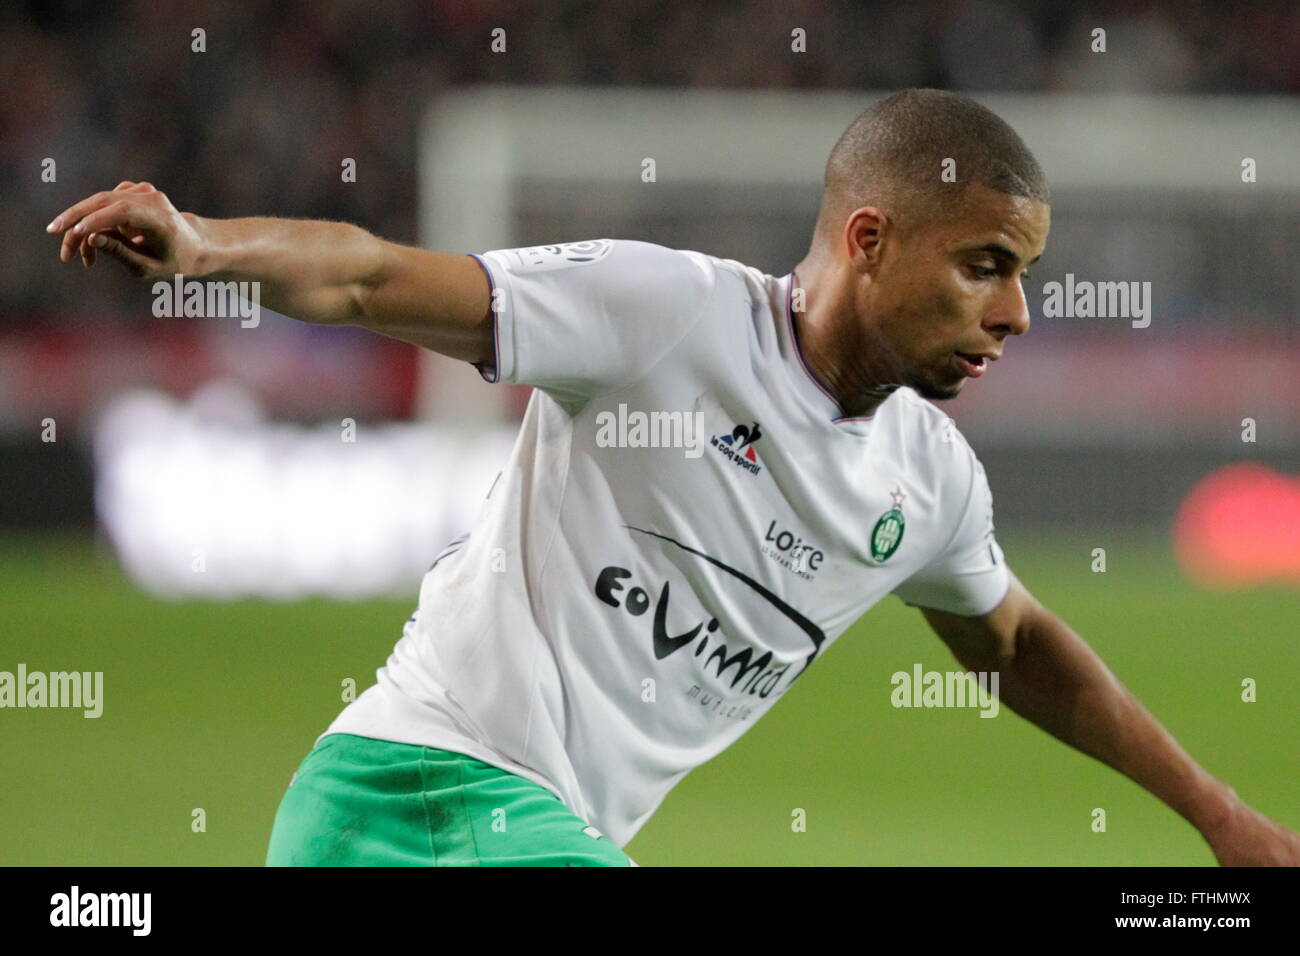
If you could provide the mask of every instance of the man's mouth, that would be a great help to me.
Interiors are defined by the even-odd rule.
[[[963,375],[972,378],[977,378],[983,375],[987,369],[991,357],[967,353],[955,352],[956,363]]]

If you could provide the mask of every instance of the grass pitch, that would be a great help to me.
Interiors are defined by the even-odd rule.
[[[260,865],[276,807],[293,770],[340,708],[345,678],[364,690],[388,654],[416,599],[357,602],[163,602],[141,594],[125,579],[104,547],[84,538],[25,537],[0,543],[0,670],[103,670],[105,705],[98,720],[70,710],[0,710],[0,865]],[[1211,865],[1213,856],[1192,828],[1130,781],[1063,745],[1004,708],[996,719],[979,718],[977,710],[896,709],[889,704],[893,672],[958,668],[918,613],[890,597],[839,639],[787,696],[734,747],[685,778],[627,849],[641,865]],[[1199,590],[1182,578],[1162,540],[1095,532],[1000,536],[1010,563],[1031,591],[1074,626],[1192,754],[1262,812],[1300,829],[1300,659],[1296,592],[1279,589],[1217,594]],[[1091,572],[1091,549],[1107,547],[1108,572]],[[1242,679],[1258,681],[1258,702],[1241,702]],[[1108,814],[1105,834],[1091,831],[1092,811],[1100,806]],[[194,809],[205,811],[206,831],[192,831]],[[791,829],[797,809],[805,812],[806,831]]]

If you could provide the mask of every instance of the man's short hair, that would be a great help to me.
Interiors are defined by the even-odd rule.
[[[1018,134],[991,110],[960,94],[934,89],[908,89],[886,97],[859,115],[840,137],[827,162],[819,228],[834,223],[837,228],[850,211],[865,205],[879,205],[897,222],[911,227],[958,210],[967,186],[977,183],[1002,193],[1048,203],[1050,198],[1044,171]]]

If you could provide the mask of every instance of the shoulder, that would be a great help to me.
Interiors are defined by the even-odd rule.
[[[697,317],[712,297],[720,276],[713,258],[694,251],[675,249],[641,240],[602,238],[584,241],[491,250],[476,256],[485,266],[494,291],[501,286],[507,311],[550,314],[573,313],[595,318],[667,322],[672,326]]]
[[[643,310],[706,319],[702,324],[728,335],[736,334],[736,321],[747,323],[769,313],[782,280],[742,262],[692,250],[671,248],[635,240],[616,240],[611,257],[619,261],[618,275],[625,286],[623,294],[637,298]]]
[[[907,426],[907,434],[917,446],[926,447],[936,444],[969,451],[970,446],[951,417],[932,403],[923,398],[912,388],[901,385],[888,400],[900,424]]]
[[[645,280],[675,276],[694,283],[713,282],[714,274],[710,257],[691,251],[674,249],[640,240],[602,238],[590,240],[523,247],[494,249],[477,256],[513,276],[524,276],[560,280],[616,282],[620,280]]]
[[[886,403],[891,409],[893,418],[891,431],[912,469],[935,482],[963,492],[969,488],[972,477],[981,466],[973,449],[952,418],[943,411],[908,387],[899,387]]]
[[[769,274],[758,268],[736,260],[691,251],[685,253],[698,263],[699,267],[707,272],[715,286],[724,287],[742,293],[752,300],[763,301],[770,299],[774,288],[781,283],[784,279]]]

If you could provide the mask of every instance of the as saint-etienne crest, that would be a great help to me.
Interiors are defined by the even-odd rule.
[[[894,506],[880,517],[873,528],[870,539],[871,555],[877,562],[883,562],[895,553],[901,542],[905,528],[905,520],[901,508],[905,495],[898,485],[891,494]]]

